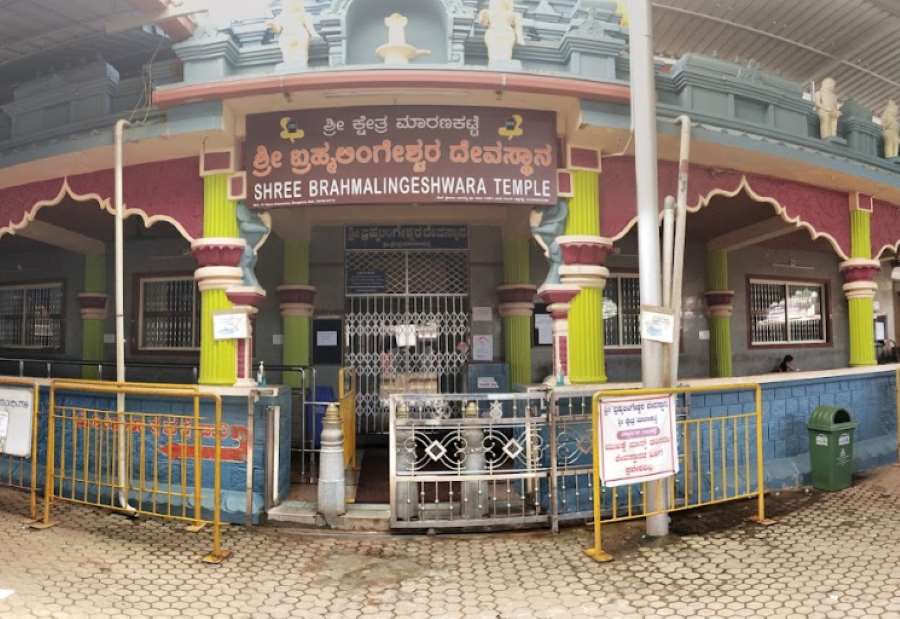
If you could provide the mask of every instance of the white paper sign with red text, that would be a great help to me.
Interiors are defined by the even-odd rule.
[[[659,479],[674,475],[678,470],[676,435],[676,395],[655,395],[647,396],[605,398],[601,401],[597,427],[600,450],[600,477],[605,486],[612,487]]]

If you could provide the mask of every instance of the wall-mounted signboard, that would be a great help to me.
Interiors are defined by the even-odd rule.
[[[362,226],[346,226],[345,231],[345,250],[441,250],[468,249],[468,230],[466,225],[364,225]]]
[[[244,159],[248,182],[247,202],[253,209],[312,205],[426,203],[489,203],[551,205],[557,201],[557,141],[555,112],[500,108],[433,106],[372,106],[291,111],[248,115]]]

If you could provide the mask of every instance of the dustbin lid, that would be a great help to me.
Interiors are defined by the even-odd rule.
[[[857,424],[852,422],[852,418],[847,410],[843,408],[832,406],[818,406],[812,412],[807,426],[809,430],[828,431],[854,429]]]

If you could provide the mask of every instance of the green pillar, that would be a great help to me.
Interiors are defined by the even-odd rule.
[[[215,276],[199,277],[200,269],[198,275],[201,298],[200,384],[217,385],[233,385],[236,380],[237,371],[236,362],[236,340],[215,340],[213,336],[213,315],[218,311],[232,309],[233,305],[227,298],[226,291],[229,284],[214,282]],[[236,215],[236,203],[227,198],[227,174],[217,174],[204,177],[204,199],[203,230],[204,238],[229,239],[239,239],[239,233]],[[225,270],[232,267],[215,265],[209,268]]]
[[[504,239],[503,244],[503,262],[504,284],[498,288],[499,310],[503,324],[503,336],[505,360],[510,365],[510,384],[529,384],[532,380],[532,329],[533,299],[537,288],[530,283],[529,244],[531,239],[523,239]]]
[[[870,231],[871,211],[858,208],[851,208],[850,213],[851,237],[851,258],[841,264],[841,270],[846,282],[843,287],[848,303],[849,335],[849,365],[854,366],[865,366],[877,364],[874,337],[874,297],[877,290],[877,284],[874,280],[880,270],[880,263],[872,258]],[[858,202],[858,196],[854,195],[854,199]]]
[[[710,336],[709,343],[709,373],[711,377],[729,377],[733,375],[730,321],[733,310],[733,291],[728,289],[728,267],[727,252],[723,250],[708,250],[706,257],[706,291],[705,295]]]
[[[287,366],[297,366],[308,367],[311,363],[311,320],[315,290],[309,284],[309,240],[284,240],[283,285],[278,288],[281,304],[283,341],[282,342],[282,363]],[[283,378],[284,383],[296,388],[300,387],[300,375],[296,372],[286,372]]]
[[[574,195],[569,201],[569,211],[564,238],[557,241],[562,245],[573,245],[579,256],[600,254],[600,265],[593,258],[573,265],[566,264],[561,269],[563,283],[572,283],[581,286],[581,292],[571,301],[568,316],[568,375],[571,383],[602,383],[607,381],[605,370],[603,313],[603,289],[607,272],[601,263],[612,244],[600,237],[599,173],[575,169],[572,173]]]
[[[84,292],[78,295],[82,318],[82,359],[95,364],[81,367],[82,378],[89,379],[100,379],[96,365],[102,362],[104,358],[104,336],[107,301],[106,288],[106,258],[104,254],[84,256]]]

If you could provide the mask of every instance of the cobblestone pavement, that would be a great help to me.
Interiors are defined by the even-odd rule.
[[[900,468],[888,468],[849,490],[831,495],[796,494],[792,500],[771,501],[779,523],[766,529],[738,520],[751,506],[677,516],[672,526],[681,533],[703,531],[652,543],[641,539],[639,523],[609,533],[612,543],[619,539],[615,562],[600,565],[581,554],[591,535],[584,526],[555,535],[544,532],[428,537],[324,535],[283,528],[228,529],[224,542],[236,554],[221,566],[210,566],[197,561],[208,549],[209,533],[192,534],[175,525],[149,520],[133,522],[119,516],[75,506],[54,506],[57,527],[40,532],[22,528],[25,496],[9,489],[0,490],[0,591],[0,615],[7,617],[143,616],[400,617],[558,617],[695,616],[900,617]]]

